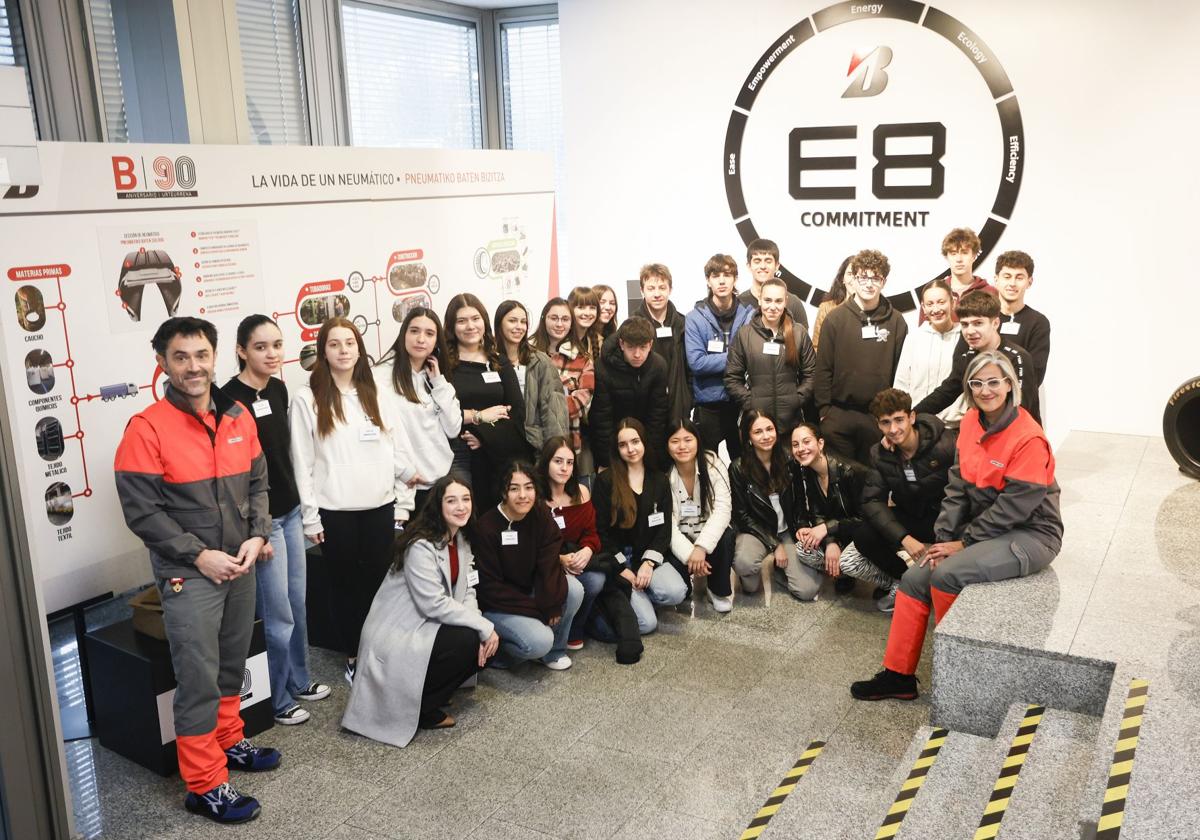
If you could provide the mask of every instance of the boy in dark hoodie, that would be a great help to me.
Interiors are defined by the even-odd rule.
[[[640,306],[632,314],[649,320],[655,329],[654,352],[667,363],[668,385],[668,422],[690,417],[692,405],[692,376],[687,364],[684,342],[685,320],[669,299],[673,286],[672,274],[666,265],[655,263],[642,266],[639,277],[642,299]]]
[[[871,447],[879,441],[878,426],[868,410],[869,403],[878,392],[892,385],[908,327],[903,317],[881,293],[891,269],[887,258],[878,250],[864,250],[853,256],[850,266],[856,285],[855,295],[829,313],[823,325],[814,378],[814,397],[827,447],[836,453],[864,465],[868,463]]]

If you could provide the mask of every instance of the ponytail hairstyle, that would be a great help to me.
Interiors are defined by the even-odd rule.
[[[316,342],[317,356],[309,382],[316,408],[318,437],[325,437],[332,433],[337,422],[346,422],[340,390],[335,385],[326,355],[326,346],[331,330],[339,327],[351,330],[357,343],[359,355],[351,375],[351,380],[363,411],[379,429],[386,430],[379,408],[375,382],[371,372],[371,360],[366,351],[363,339],[353,322],[343,317],[334,317],[325,321],[319,330]]]
[[[406,336],[412,322],[420,316],[431,320],[434,325],[436,333],[434,348],[430,354],[441,359],[445,359],[445,335],[440,319],[432,309],[418,306],[409,310],[405,317],[398,335],[390,349],[380,361],[380,365],[389,360],[393,362],[392,382],[396,392],[412,403],[420,403],[420,399],[413,382],[411,362],[406,346]]]
[[[683,431],[693,436],[697,443],[696,467],[701,493],[701,517],[706,519],[711,512],[714,504],[714,493],[709,468],[708,460],[710,452],[704,449],[698,428],[690,419],[681,418],[674,421],[669,425],[666,437],[668,441],[678,432]]]
[[[536,349],[548,354],[554,353],[557,348],[552,349],[553,341],[546,327],[546,321],[551,309],[562,306],[571,312],[570,306],[567,300],[561,297],[555,297],[548,300],[542,309],[537,326],[530,339],[530,344]],[[568,328],[567,334],[562,341],[573,341],[573,318],[572,323]]]
[[[530,361],[529,331],[528,320],[528,311],[522,303],[516,300],[509,299],[500,303],[494,315],[494,331],[498,347],[503,352],[499,353],[503,358],[508,359],[507,340],[503,334],[501,327],[504,318],[513,310],[519,309],[525,314],[527,323],[525,339],[520,342],[517,349],[518,353],[518,364],[527,366]]]
[[[535,483],[542,498],[548,502],[552,496],[548,471],[550,463],[559,450],[566,449],[575,459],[575,453],[568,438],[560,435],[551,437],[545,442],[541,450],[535,469]],[[575,468],[573,466],[571,474],[565,483],[565,489],[573,504],[578,506],[582,501],[582,493]]]
[[[611,446],[610,469],[613,475],[612,488],[610,525],[624,529],[633,528],[637,519],[637,500],[629,482],[627,464],[620,455],[617,440],[621,431],[630,429],[636,432],[643,444],[645,469],[649,470],[650,451],[644,426],[640,421],[632,417],[626,417],[619,422],[613,435]]]
[[[246,317],[239,323],[236,334],[236,346],[245,351],[252,335],[257,328],[265,324],[271,324],[278,328],[278,324],[274,320],[263,314],[253,314]],[[239,371],[244,371],[247,361],[237,354],[237,362]]]
[[[781,318],[781,324],[784,340],[785,349],[784,358],[787,365],[794,369],[798,369],[800,364],[799,355],[793,319],[786,305],[788,291],[786,283],[782,278],[771,277],[762,283],[763,290],[769,286],[780,286],[784,291],[785,304]]]
[[[774,416],[767,412],[749,408],[742,416],[739,428],[742,451],[741,459],[746,473],[752,482],[768,492],[782,492],[791,481],[785,453],[781,444],[780,427]],[[770,473],[763,467],[751,439],[751,428],[756,421],[764,418],[771,422],[776,431],[776,441],[771,454]]]
[[[452,297],[448,304],[445,315],[445,343],[447,351],[444,367],[448,376],[459,364],[459,351],[456,330],[456,322],[459,311],[464,308],[474,308],[481,316],[484,332],[481,349],[488,361],[488,367],[492,370],[500,370],[501,361],[486,308],[476,295],[469,293],[461,293]]]
[[[395,544],[390,572],[397,573],[402,571],[407,550],[418,540],[427,540],[439,549],[447,545],[449,541],[449,527],[443,515],[443,500],[450,486],[457,484],[472,492],[469,479],[459,473],[453,472],[440,478],[433,484],[423,505],[401,533]],[[474,539],[475,512],[473,506],[471,516],[462,530],[470,543]]]

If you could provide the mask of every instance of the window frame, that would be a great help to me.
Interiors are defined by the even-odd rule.
[[[496,99],[497,123],[497,143],[491,148],[508,149],[507,138],[504,129],[505,121],[503,91],[503,69],[501,65],[503,50],[503,26],[507,24],[558,22],[559,16],[557,4],[543,4],[514,8],[498,9],[493,12],[492,32],[494,63],[494,95]]]

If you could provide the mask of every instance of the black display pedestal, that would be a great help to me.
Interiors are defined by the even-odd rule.
[[[171,703],[176,685],[167,643],[133,631],[132,620],[125,620],[87,633],[84,640],[90,664],[91,694],[94,712],[94,726],[101,745],[165,777],[177,771],[177,756]],[[274,724],[262,620],[255,620],[242,691],[242,714],[247,738],[271,728]]]

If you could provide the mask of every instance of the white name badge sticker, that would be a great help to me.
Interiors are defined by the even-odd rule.
[[[271,415],[272,411],[268,400],[264,399],[258,399],[252,405],[252,409],[255,417],[262,417]]]
[[[912,466],[908,465],[903,468],[904,473],[906,480],[912,483],[917,482],[917,478],[914,470]]]
[[[873,325],[868,325],[861,328],[861,337],[865,340],[875,340],[877,337],[877,326]]]
[[[657,512],[649,514],[647,521],[649,526],[652,527],[663,525],[665,521],[665,516],[663,512]]]
[[[559,514],[553,517],[557,525],[561,530],[565,530],[566,527],[565,518],[563,515]]]
[[[476,570],[472,569],[467,576],[467,585],[473,587],[479,585],[479,574]]]
[[[772,341],[764,343],[763,350],[764,355],[775,356],[780,356],[782,345]]]
[[[501,376],[499,372],[495,371],[486,371],[482,373],[482,378],[485,383],[493,384],[501,382]]]
[[[668,338],[673,336],[672,328],[668,326],[661,326],[656,329],[656,338]]]
[[[501,534],[502,545],[508,546],[517,545],[518,543],[518,533],[513,530],[504,530]]]
[[[365,442],[371,442],[380,440],[381,432],[378,426],[371,423],[365,423],[360,429],[360,441]]]
[[[718,353],[725,352],[725,345],[723,340],[719,339],[710,339],[707,345],[708,352]]]
[[[1015,335],[1019,334],[1021,324],[1014,321],[1006,321],[1001,324],[1000,329],[1000,334]]]
[[[700,506],[694,502],[689,501],[687,502],[683,502],[680,507],[680,515],[684,517],[698,517],[700,514]]]

